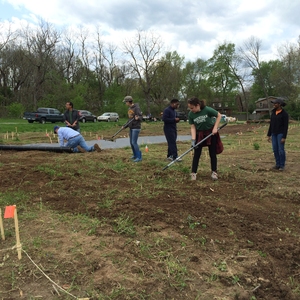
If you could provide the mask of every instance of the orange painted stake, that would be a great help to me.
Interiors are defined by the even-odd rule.
[[[0,227],[2,240],[5,240],[4,227],[3,226],[2,211],[0,207]]]
[[[21,252],[21,246],[19,232],[19,227],[18,223],[17,210],[16,205],[11,205],[13,206],[7,206],[5,210],[4,217],[5,218],[14,218],[15,227],[16,239],[16,245],[19,261],[22,257]]]

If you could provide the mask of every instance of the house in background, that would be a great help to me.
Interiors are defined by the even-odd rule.
[[[230,107],[228,102],[224,102],[224,103],[218,99],[216,99],[211,103],[211,107],[218,111],[219,113],[229,115],[227,116],[231,116],[232,112],[232,108]]]
[[[270,97],[264,98],[260,98],[254,103],[256,104],[256,108],[254,112],[252,113],[255,115],[255,119],[260,119],[266,116],[270,116],[270,112],[273,108],[273,104],[270,102],[278,98],[280,97],[268,96]]]

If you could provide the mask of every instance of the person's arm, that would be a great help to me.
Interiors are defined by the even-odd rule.
[[[281,143],[285,143],[285,141],[287,136],[288,128],[289,121],[289,117],[287,113],[285,113],[283,121],[283,128],[284,126],[283,136],[281,140]]]
[[[170,109],[165,109],[163,113],[163,118],[162,118],[164,122],[169,124],[176,123],[176,115],[175,113],[175,117],[174,119],[174,114],[172,113]]]
[[[64,143],[64,139],[61,133],[60,134],[58,130],[58,134],[57,132],[59,140],[59,144],[61,147],[65,146]]]
[[[72,127],[76,127],[78,122],[80,118],[79,110],[78,112],[77,109],[75,114],[74,115],[72,111],[72,113],[74,118],[74,123],[73,121]]]
[[[67,110],[64,114],[63,120],[64,118],[64,123],[69,127],[71,127],[71,125],[68,120],[68,112]]]
[[[136,106],[134,111],[135,115],[134,118],[137,122],[139,120],[141,123],[142,119],[142,114],[140,108],[137,106]]]
[[[218,113],[215,124],[214,125],[212,132],[214,134],[216,134],[218,131],[219,124],[221,120],[221,115],[218,111]]]
[[[196,143],[196,128],[194,124],[191,124],[191,136],[192,140],[191,147],[194,147]]]

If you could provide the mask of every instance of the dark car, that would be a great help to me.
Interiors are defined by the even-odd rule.
[[[79,121],[84,123],[88,121],[97,122],[97,116],[92,114],[92,113],[86,110],[78,110],[80,117]]]
[[[186,113],[181,111],[177,111],[176,114],[176,118],[177,116],[180,120],[187,121],[187,114]]]

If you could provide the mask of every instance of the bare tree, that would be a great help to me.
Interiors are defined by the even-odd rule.
[[[133,72],[133,76],[137,78],[142,89],[144,94],[147,108],[147,112],[150,113],[151,93],[153,82],[159,68],[163,67],[163,64],[159,63],[162,55],[163,43],[160,36],[156,36],[153,32],[137,31],[134,41],[124,41],[123,45],[124,47],[124,53],[129,56],[129,60],[127,62]]]
[[[40,26],[34,31],[28,27],[22,31],[25,39],[25,43],[24,49],[26,58],[30,62],[31,74],[30,79],[28,82],[28,88],[31,87],[31,92],[33,99],[33,108],[36,109],[38,101],[42,99],[45,91],[44,87],[47,80],[47,77],[55,67],[55,50],[60,38],[60,34],[48,23],[41,21]]]
[[[244,61],[246,67],[248,67],[253,71],[251,72],[256,74],[260,85],[264,93],[265,98],[268,98],[268,90],[265,83],[265,79],[262,72],[261,71],[260,48],[261,48],[262,41],[256,37],[252,36],[247,40],[245,41],[243,46],[238,49],[240,58]],[[268,101],[268,107],[270,114],[272,109],[270,104]]]

